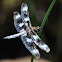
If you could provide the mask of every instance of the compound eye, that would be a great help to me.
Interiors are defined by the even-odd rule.
[[[42,30],[41,29],[39,26],[38,31],[38,32]]]

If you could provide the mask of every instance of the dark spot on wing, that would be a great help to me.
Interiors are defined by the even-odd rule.
[[[27,37],[30,38],[31,38],[31,36],[28,32],[27,34]]]
[[[30,26],[29,21],[27,21],[28,25],[29,26]]]
[[[29,15],[25,14],[24,13],[24,17],[27,17]]]
[[[32,40],[35,41],[35,40],[32,36]]]
[[[25,2],[24,4],[23,2],[21,6],[26,6]]]
[[[41,43],[43,46],[45,44],[42,40]]]
[[[26,11],[24,11],[24,17],[27,17],[25,18],[29,17],[29,15],[28,10]]]
[[[39,44],[41,40],[39,39],[37,39],[37,41]]]
[[[39,32],[37,30],[33,30],[37,33]]]
[[[17,20],[17,23],[22,23],[23,21],[21,18],[18,22]]]
[[[36,35],[32,30],[31,31],[31,35]]]
[[[34,48],[34,44],[35,45],[33,42],[29,44],[29,46]]]
[[[37,41],[40,45],[41,42],[41,46],[42,45],[46,44],[40,39],[37,39]]]
[[[20,14],[16,11],[15,13],[14,11],[14,15],[17,15]]]
[[[23,25],[22,28],[26,29],[26,25]]]

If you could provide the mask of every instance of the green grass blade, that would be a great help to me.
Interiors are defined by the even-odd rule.
[[[43,28],[48,17],[51,11],[51,10],[53,7],[56,1],[57,0],[53,0],[47,11],[45,16],[42,22],[40,28],[41,26],[41,30],[43,30]]]
[[[34,58],[34,56],[32,54],[31,62],[33,62]]]

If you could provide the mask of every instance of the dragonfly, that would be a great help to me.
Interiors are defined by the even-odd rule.
[[[38,48],[37,49],[36,45],[41,49],[47,52],[47,54],[50,50],[50,49],[46,43],[45,45],[45,41],[44,43],[39,36],[36,34],[42,29],[38,26],[36,27],[32,27],[31,22],[29,16],[28,7],[26,3],[22,3],[21,6],[21,14],[17,11],[16,10],[13,14],[15,15],[13,17],[14,21],[14,25],[18,33],[16,34],[4,37],[3,39],[9,39],[13,38],[20,37],[22,41],[25,46],[29,51],[29,52],[37,58],[40,58],[40,54]]]

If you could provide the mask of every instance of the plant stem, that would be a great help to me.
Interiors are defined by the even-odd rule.
[[[44,26],[49,15],[56,1],[57,0],[53,0],[47,11],[45,16],[42,22],[40,28],[41,26],[41,31],[38,33],[42,32]],[[32,54],[31,62],[33,62],[34,58],[34,56]]]
[[[34,55],[32,55],[31,62],[33,62],[34,58]]]
[[[43,28],[48,17],[56,1],[57,0],[53,0],[47,11],[45,16],[42,22],[40,28],[41,26],[41,30],[43,30]]]

